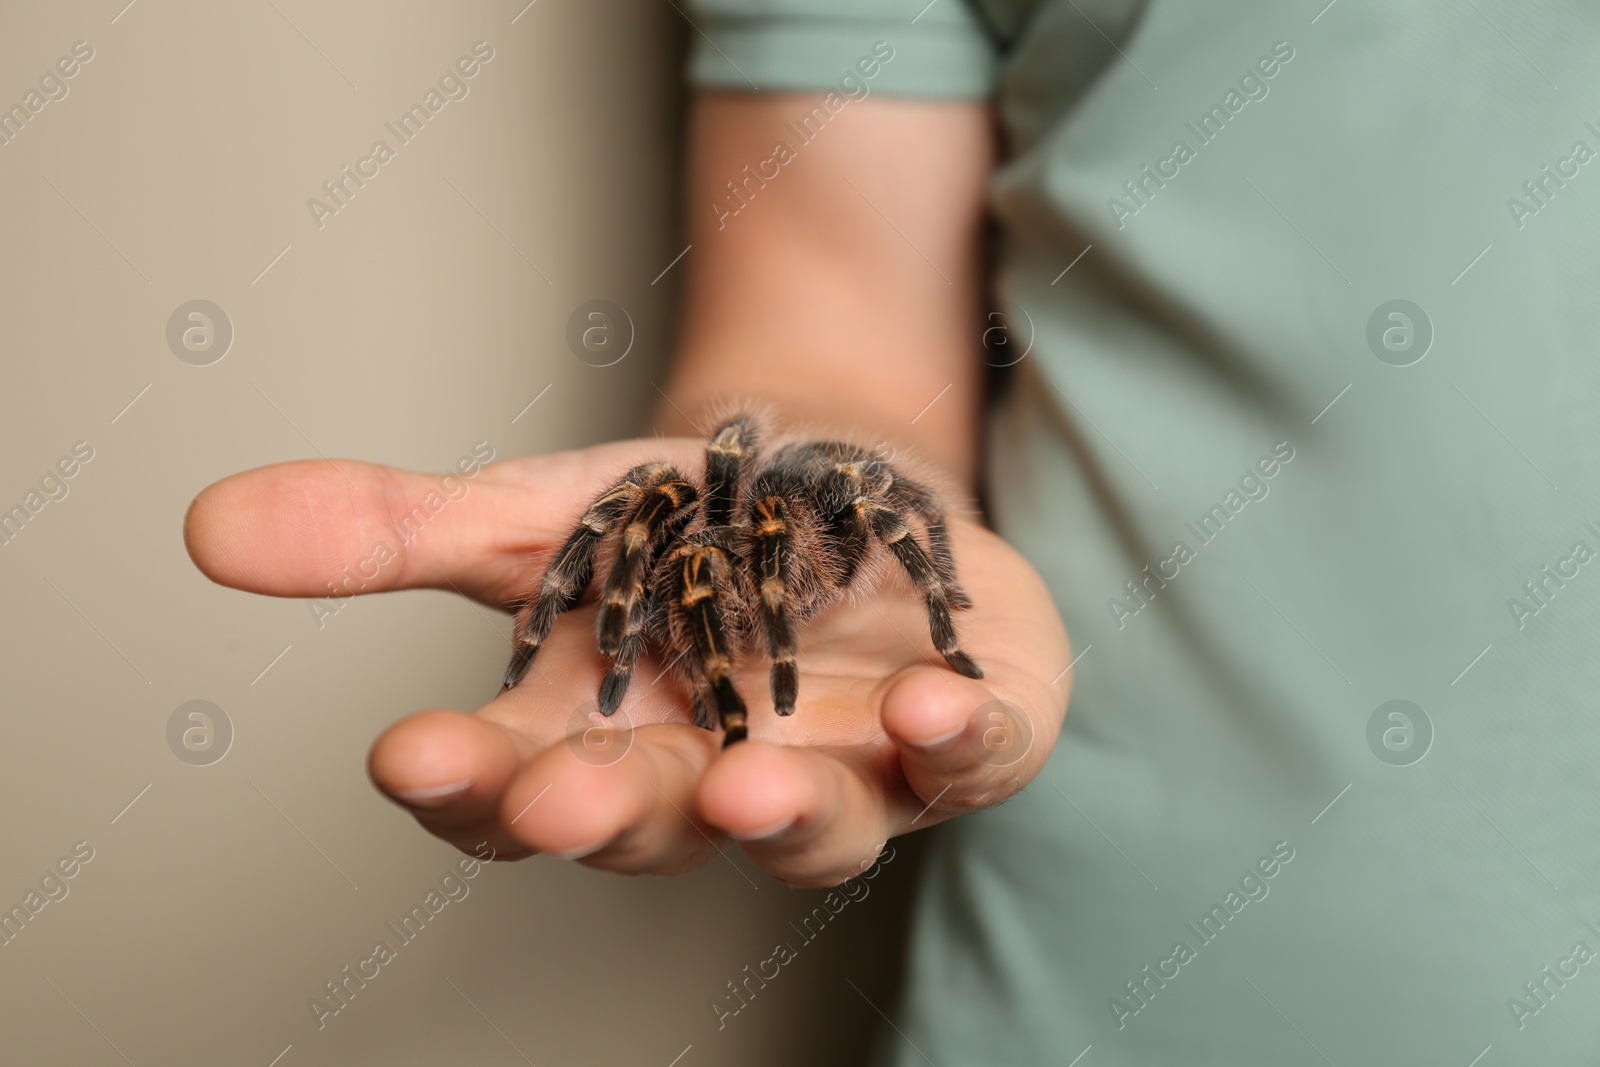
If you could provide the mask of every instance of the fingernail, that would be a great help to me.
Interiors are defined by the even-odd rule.
[[[797,821],[797,816],[791,816],[769,826],[752,831],[744,832],[727,831],[730,837],[742,841],[756,841],[776,836],[791,827]]]
[[[968,724],[964,722],[950,731],[931,738],[914,740],[908,738],[907,742],[922,752],[931,753],[937,753],[951,748],[954,744],[965,732]]]
[[[611,843],[611,839],[605,839],[595,843],[565,852],[553,852],[548,854],[564,860],[577,860],[597,852]]]
[[[452,783],[438,786],[389,791],[389,795],[409,806],[426,809],[437,809],[448,805],[457,797],[468,790],[472,784],[472,780],[468,778]]]

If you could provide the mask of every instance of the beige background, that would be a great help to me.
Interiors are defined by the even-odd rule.
[[[430,888],[457,856],[371,790],[362,765],[370,741],[386,723],[422,706],[476,707],[503,669],[507,619],[445,594],[415,592],[353,602],[319,630],[305,601],[259,598],[210,585],[188,562],[179,533],[186,504],[207,483],[246,467],[324,453],[442,471],[485,439],[503,456],[571,447],[633,432],[644,416],[669,345],[679,266],[651,285],[678,252],[675,174],[684,19],[668,2],[483,0],[440,4],[98,0],[92,3],[11,5],[0,19],[0,101],[9,107],[79,39],[96,55],[0,154],[4,415],[0,422],[0,510],[19,502],[74,441],[88,440],[95,456],[0,554],[5,711],[0,777],[5,826],[0,905],[18,904],[57,858],[87,840],[96,855],[0,954],[0,1059],[81,1064],[491,1064],[783,1064],[852,1062],[879,1018],[864,996],[890,1011],[911,855],[902,858],[721,1033],[708,1006],[745,964],[764,959],[819,896],[781,889],[738,855],[685,878],[626,880],[547,858],[490,867],[320,1033],[306,1002]],[[496,50],[469,88],[319,231],[305,204],[480,39]],[[564,343],[568,315],[595,296],[626,307],[639,339],[623,363],[602,370],[577,361]],[[165,341],[169,314],[196,297],[220,304],[237,332],[226,358],[203,368],[180,362]],[[165,741],[168,716],[191,699],[215,701],[236,730],[231,751],[208,768],[183,764]]]

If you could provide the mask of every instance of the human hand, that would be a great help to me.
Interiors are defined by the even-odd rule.
[[[998,536],[954,515],[949,524],[957,568],[974,605],[955,618],[963,646],[985,671],[980,682],[946,668],[931,645],[921,598],[902,580],[889,579],[870,601],[835,605],[799,629],[799,707],[783,719],[772,712],[764,654],[737,663],[733,679],[750,706],[750,740],[722,752],[718,735],[691,725],[688,687],[651,652],[642,657],[617,717],[635,724],[632,734],[601,735],[617,746],[601,759],[585,745],[581,708],[592,708],[607,662],[595,647],[596,606],[589,599],[561,617],[526,679],[472,714],[432,709],[406,717],[377,738],[368,763],[373,781],[431,832],[467,851],[487,840],[502,859],[547,852],[622,873],[678,873],[715,859],[724,837],[738,838],[754,861],[785,884],[834,885],[863,868],[890,837],[1004,801],[1037,775],[1058,737],[1070,687],[1068,639],[1038,573]],[[185,523],[185,541],[198,568],[219,584],[276,596],[323,597],[344,566],[368,553],[376,536],[437,486],[437,477],[342,460],[284,463],[241,473],[208,487],[193,503]],[[532,594],[544,560],[597,492],[634,464],[661,458],[699,476],[704,442],[673,438],[637,440],[492,464],[362,589],[449,588],[498,609]]]

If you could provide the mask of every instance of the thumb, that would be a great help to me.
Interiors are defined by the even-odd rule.
[[[563,538],[590,498],[623,471],[647,458],[681,459],[695,455],[691,442],[636,440],[571,452],[484,464],[466,460],[446,474],[419,473],[351,460],[296,461],[258,468],[225,478],[203,490],[190,506],[184,522],[184,542],[196,566],[216,583],[263,594],[287,597],[343,596],[408,588],[452,588],[498,608],[525,595],[537,555]]]

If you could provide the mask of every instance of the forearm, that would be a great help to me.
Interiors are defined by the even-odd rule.
[[[848,105],[810,142],[802,146],[785,124],[817,103],[815,96],[701,94],[693,105],[687,191],[690,244],[686,301],[678,355],[656,423],[664,431],[689,432],[707,403],[736,396],[772,403],[786,419],[911,447],[971,490],[978,472],[983,366],[977,355],[984,187],[992,155],[988,117],[981,105],[869,99]],[[781,139],[795,151],[782,166],[765,165]],[[728,191],[729,181],[737,182],[742,202]]]

